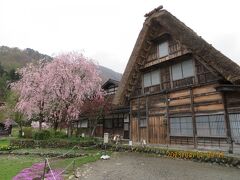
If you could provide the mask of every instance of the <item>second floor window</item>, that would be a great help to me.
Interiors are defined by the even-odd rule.
[[[168,41],[163,41],[165,42],[161,42],[158,47],[159,57],[159,58],[169,55],[169,46]]]
[[[174,64],[172,67],[172,77],[173,81],[183,79],[185,78],[194,76],[193,65],[193,61],[191,60],[186,60],[188,61],[184,61],[180,63]]]
[[[152,72],[145,73],[143,79],[144,87],[148,87],[153,86],[160,84],[160,71],[158,70],[154,70],[156,71],[150,71]]]

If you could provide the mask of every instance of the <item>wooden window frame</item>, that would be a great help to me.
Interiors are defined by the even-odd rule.
[[[179,62],[175,64],[171,65],[172,79],[172,81],[176,81],[189,78],[192,77],[196,76],[195,75],[194,60],[192,59],[187,59],[189,60],[185,60],[181,62]],[[192,76],[184,77],[183,67],[183,63],[187,61],[192,61],[192,65],[193,71],[192,69],[193,73]],[[181,65],[181,76],[182,74],[181,78],[177,79],[174,80],[173,77],[173,69],[172,69],[174,65],[176,65],[179,64]]]
[[[161,58],[162,58],[166,57],[170,55],[169,44],[170,44],[168,40],[163,40],[165,41],[160,41],[157,46],[157,52],[159,60]],[[165,43],[166,43],[167,43],[167,49],[168,53],[165,55],[161,56],[160,51],[160,45]]]
[[[147,128],[147,122],[148,124],[147,119],[147,117],[140,117],[139,120],[139,127],[142,128]],[[144,121],[144,124],[141,124],[142,121]]]
[[[196,78],[195,61],[192,57],[191,59],[190,59],[184,60],[178,63],[175,63],[177,64],[181,64],[181,72],[182,78],[174,80],[173,77],[173,68],[172,68],[175,64],[174,64],[169,67],[170,68],[171,82],[171,87],[172,89],[182,87],[191,85],[195,84]],[[183,72],[183,65],[182,67],[183,62],[189,61],[189,60],[193,61],[192,62],[193,73],[192,76],[186,77],[184,77]],[[179,84],[181,85],[178,85]]]
[[[142,88],[143,86],[142,91],[142,93],[145,94],[149,94],[155,92],[154,88],[155,89],[157,89],[156,92],[160,91],[162,89],[161,86],[161,81],[162,83],[161,76],[161,72],[160,68],[156,69],[155,69],[151,71],[144,72],[142,76]],[[153,71],[158,71],[159,79],[159,84],[152,85],[152,72],[155,72]],[[151,84],[150,86],[146,86],[145,88],[144,83],[144,75],[146,74],[149,73],[150,75],[150,82],[151,80],[150,84]]]
[[[215,138],[213,137],[220,138],[225,138],[227,137],[226,130],[225,119],[224,114],[208,114],[204,115],[196,115],[196,124],[197,136],[200,137],[211,137]],[[213,129],[211,123],[210,117],[213,116],[218,116],[221,115],[223,119],[222,124],[223,122],[224,129],[223,127],[224,135],[223,134],[219,135],[213,135],[213,130],[216,129],[216,128]],[[208,135],[197,134],[199,133],[199,129],[203,129],[202,128],[198,128],[198,123],[199,125],[198,118],[199,117],[207,117],[207,119],[208,129],[205,129],[209,131]],[[215,121],[212,122],[216,123]]]
[[[169,117],[170,123],[170,136],[173,137],[193,137],[193,121],[192,116],[180,116],[176,117]],[[182,134],[182,124],[183,124],[181,119],[182,119],[185,118],[191,118],[192,122],[191,120],[191,126],[192,134]],[[172,120],[173,118],[177,118],[179,119],[179,123],[180,127],[179,126],[180,130],[180,134],[174,134],[172,131],[172,126],[171,128],[172,124]]]

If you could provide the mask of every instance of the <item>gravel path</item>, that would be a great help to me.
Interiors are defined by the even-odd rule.
[[[79,178],[77,179],[98,180],[240,180],[240,169],[209,164],[210,163],[202,163],[183,160],[166,158],[160,157],[153,157],[137,153],[116,153],[112,155],[111,160],[101,160],[94,163],[89,164],[82,166],[78,172]]]

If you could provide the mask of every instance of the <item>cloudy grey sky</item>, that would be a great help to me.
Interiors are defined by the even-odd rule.
[[[22,49],[29,47],[49,55],[54,55],[60,52],[73,51],[83,51],[85,55],[94,59],[100,64],[122,73],[124,70],[138,35],[144,21],[144,14],[156,7],[161,5],[173,14],[219,50],[240,65],[240,2],[236,0],[143,0],[45,0],[0,0],[0,45],[4,45],[12,47],[18,47]]]

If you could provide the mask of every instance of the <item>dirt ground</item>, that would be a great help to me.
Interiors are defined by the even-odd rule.
[[[78,179],[96,180],[240,180],[240,169],[232,167],[226,167],[218,165],[214,165],[209,163],[202,163],[184,160],[159,157],[154,157],[137,153],[116,153],[112,155],[111,160],[101,160],[94,163],[88,164],[80,167],[77,173],[79,177]]]

